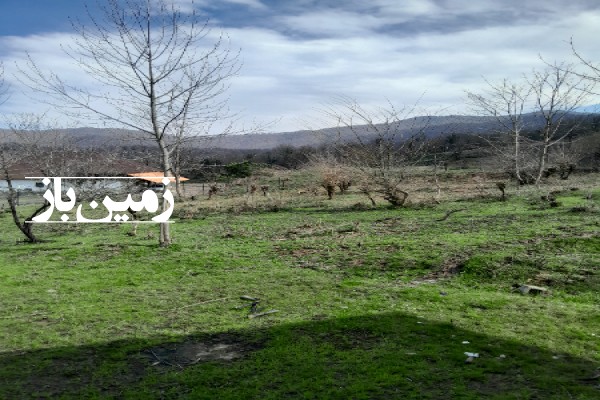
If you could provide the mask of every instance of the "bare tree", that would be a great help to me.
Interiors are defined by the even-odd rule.
[[[10,134],[11,130],[0,130],[0,177],[6,181],[7,186],[6,197],[14,223],[26,237],[29,242],[40,242],[31,230],[32,224],[26,223],[44,210],[48,205],[44,205],[36,209],[30,217],[23,220],[19,214],[17,208],[19,199],[19,195],[12,182],[12,174],[11,169],[23,160],[22,144],[18,142],[14,136]],[[0,62],[0,105],[4,104],[8,98],[8,87],[4,78],[4,68]]]
[[[19,162],[23,162],[23,151],[22,143],[19,143],[13,135],[10,135],[11,130],[0,130],[0,177],[6,181],[7,186],[6,197],[14,223],[30,242],[39,242],[39,240],[34,234],[31,229],[32,225],[27,222],[47,208],[46,203],[37,209],[27,218],[23,219],[19,214],[17,208],[19,198],[19,194],[13,185],[12,173],[11,169],[16,166]],[[0,62],[0,106],[8,100],[8,88],[4,78],[4,71],[3,66]]]
[[[41,241],[33,231],[32,219],[47,209],[50,205],[46,200],[28,215],[22,215],[18,207],[21,193],[14,185],[16,170],[36,175],[57,176],[65,175],[67,169],[75,168],[74,156],[74,147],[59,130],[43,125],[44,115],[26,114],[16,116],[6,117],[9,129],[0,131],[0,177],[6,181],[7,186],[6,197],[14,223],[25,237],[28,242],[36,243]]]
[[[6,181],[7,187],[5,194],[13,217],[13,221],[29,242],[37,242],[41,241],[33,231],[33,218],[49,208],[50,204],[46,200],[30,214],[24,213],[29,207],[20,207],[19,200],[28,192],[14,186],[15,178],[22,179],[22,175],[29,176],[62,177],[89,176],[108,176],[114,173],[115,168],[119,168],[120,161],[115,155],[95,147],[83,146],[65,130],[58,128],[56,123],[49,122],[45,115],[29,114],[8,115],[5,119],[9,129],[0,130],[0,179]],[[138,192],[142,189],[132,184],[116,186],[108,180],[72,180],[70,184],[77,183],[77,200],[82,201],[90,201],[110,195],[120,195]]]
[[[7,188],[5,195],[11,214],[14,223],[25,237],[27,242],[36,243],[41,241],[33,231],[32,219],[44,211],[51,205],[45,201],[27,216],[21,215],[18,208],[20,196],[20,192],[13,185],[14,172],[16,167],[27,168],[31,173],[52,174],[58,171],[67,164],[66,159],[73,160],[66,156],[66,147],[56,145],[62,142],[63,135],[55,131],[43,129],[41,123],[44,117],[27,113],[16,117],[5,117],[9,129],[0,129],[0,178],[6,182]],[[4,71],[0,63],[0,106],[8,99],[8,88],[4,78]]]
[[[570,43],[573,54],[578,61],[584,69],[583,71],[578,73],[579,76],[585,79],[592,81],[596,83],[600,82],[600,65],[597,63],[587,58],[576,49],[573,39],[571,39]]]
[[[467,92],[469,102],[478,113],[494,117],[498,127],[497,131],[510,137],[511,144],[507,152],[501,143],[494,143],[488,142],[503,158],[511,160],[512,166],[512,172],[519,183],[523,184],[529,180],[528,172],[530,168],[523,168],[523,164],[528,161],[522,155],[522,142],[526,139],[522,136],[525,129],[524,113],[527,109],[532,89],[526,85],[514,83],[504,79],[499,85],[487,81],[488,89],[485,94],[479,94]]]
[[[513,173],[520,184],[531,183],[539,184],[548,167],[550,150],[572,134],[577,126],[577,109],[583,105],[593,89],[594,82],[586,82],[582,77],[575,73],[572,65],[562,64],[553,64],[541,71],[534,71],[528,76],[524,76],[522,81],[515,83],[505,80],[499,85],[489,84],[489,91],[484,95],[467,92],[469,100],[473,106],[483,114],[494,116],[502,132],[510,136],[512,144],[512,153],[511,157]],[[527,126],[526,115],[531,119],[537,119],[536,123],[541,122],[541,128],[534,128],[534,124]],[[494,146],[495,150],[502,153],[502,148]]]
[[[417,105],[411,106],[397,107],[390,103],[385,108],[367,109],[351,98],[341,97],[337,103],[322,110],[327,120],[336,123],[336,137],[333,143],[335,152],[342,163],[354,167],[362,176],[361,191],[375,204],[373,194],[378,193],[393,206],[403,206],[409,194],[402,186],[406,169],[423,159],[427,145],[425,132],[430,122],[430,117],[413,117]]]
[[[529,82],[532,88],[536,101],[536,111],[543,119],[540,141],[541,146],[538,157],[538,167],[536,179],[536,185],[541,179],[548,163],[549,150],[554,146],[560,143],[572,133],[577,124],[567,124],[579,107],[583,106],[593,88],[595,82],[587,82],[573,72],[573,67],[569,65],[555,65],[540,72],[534,72],[532,78]]]
[[[596,84],[600,83],[600,64],[588,58],[578,51],[574,43],[573,39],[571,39],[570,43],[573,54],[579,62],[581,68],[578,73],[579,76],[586,80]],[[600,147],[598,144],[598,136],[597,134],[590,137],[585,140],[586,143],[580,143],[579,146],[583,153],[587,153],[587,157],[593,160],[597,160],[600,159]],[[594,113],[598,116],[598,107],[595,107]],[[595,91],[591,94],[597,96],[599,92]],[[595,129],[596,133],[598,130],[598,126],[596,123]]]
[[[239,71],[238,54],[231,52],[223,34],[214,36],[208,24],[194,11],[186,14],[179,9],[175,0],[105,0],[100,18],[89,14],[89,25],[76,21],[72,24],[77,34],[75,45],[65,50],[67,54],[78,63],[82,70],[97,81],[106,91],[98,92],[75,86],[53,73],[48,73],[30,58],[27,66],[21,69],[24,81],[35,90],[45,93],[53,104],[80,117],[84,115],[108,124],[137,130],[156,143],[160,151],[160,159],[164,176],[173,176],[172,156],[186,139],[227,116],[226,100],[221,96],[227,91],[227,81]],[[167,247],[171,240],[168,223],[161,224],[159,244]],[[203,48],[206,41],[212,44]],[[163,199],[163,210],[167,204]]]
[[[17,208],[19,200],[19,194],[13,184],[13,178],[12,169],[19,163],[22,158],[21,150],[20,146],[14,143],[8,143],[2,142],[0,145],[0,177],[7,182],[7,190],[5,194],[8,205],[10,209],[12,218],[14,223],[25,236],[28,242],[36,243],[40,241],[32,231],[33,224],[29,223],[33,218],[45,210],[48,206],[46,203],[34,211],[34,213],[27,218],[22,218],[19,213]],[[3,137],[3,131],[0,135],[0,140],[5,139]]]

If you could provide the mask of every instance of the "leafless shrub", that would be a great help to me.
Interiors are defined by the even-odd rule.
[[[211,184],[209,187],[208,194],[208,198],[209,200],[220,191],[220,187],[216,184]]]
[[[554,149],[563,144],[580,124],[581,118],[577,119],[574,114],[588,99],[596,82],[587,80],[576,72],[573,65],[565,64],[553,64],[540,71],[534,70],[519,82],[505,80],[498,84],[488,82],[488,92],[481,94],[467,92],[469,101],[476,112],[495,117],[497,123],[499,136],[486,139],[495,153],[508,163],[510,172],[520,184],[538,184],[542,178],[547,177],[549,168],[556,168],[560,161],[552,157]],[[539,121],[540,128],[529,126],[526,119]],[[568,178],[569,173],[561,174],[564,179]]]
[[[359,182],[358,189],[369,198],[372,204],[375,204],[374,194],[380,195],[393,206],[404,206],[409,195],[403,184],[405,170],[423,160],[427,150],[427,143],[425,132],[430,123],[431,117],[416,117],[417,105],[397,107],[390,103],[386,107],[369,109],[346,97],[340,97],[338,101],[322,111],[327,122],[336,124],[336,137],[330,140],[331,153],[329,157],[335,159],[342,167],[353,169],[352,179],[335,179],[329,176],[323,184],[330,194],[331,192],[327,187],[338,186],[338,182],[346,182],[341,184],[347,188],[346,183]]]

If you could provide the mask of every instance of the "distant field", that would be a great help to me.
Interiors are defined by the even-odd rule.
[[[261,399],[422,399],[598,399],[600,394],[600,175],[581,175],[567,181],[556,180],[537,188],[508,187],[508,199],[501,202],[495,176],[466,171],[441,175],[438,186],[417,172],[407,179],[411,203],[405,208],[389,209],[381,199],[375,208],[355,190],[328,201],[311,172],[266,172],[254,178],[236,181],[210,200],[200,193],[177,206],[172,227],[175,243],[168,250],[157,247],[156,226],[139,226],[136,236],[129,236],[131,225],[50,225],[35,227],[45,244],[24,245],[7,212],[0,215],[0,398]],[[268,195],[246,193],[249,183],[269,184]],[[545,292],[521,294],[520,287],[541,286]],[[557,204],[541,199],[552,191]],[[466,352],[479,354],[468,363]],[[287,177],[285,190],[278,188]]]

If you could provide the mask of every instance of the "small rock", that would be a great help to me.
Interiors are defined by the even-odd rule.
[[[519,292],[524,295],[527,294],[543,294],[548,292],[548,289],[543,287],[536,286],[530,285],[520,285],[518,288]]]

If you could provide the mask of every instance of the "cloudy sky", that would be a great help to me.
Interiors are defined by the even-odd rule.
[[[591,0],[243,0],[176,0],[185,11],[194,7],[211,21],[216,30],[222,29],[230,38],[232,48],[241,50],[242,68],[229,90],[231,108],[241,113],[243,120],[278,121],[270,130],[288,131],[306,128],[317,109],[341,95],[348,96],[367,106],[377,106],[389,100],[395,104],[413,104],[419,97],[422,107],[447,109],[447,115],[466,112],[464,90],[481,91],[485,85],[483,77],[493,82],[505,78],[517,79],[534,68],[544,68],[540,56],[549,61],[573,61],[569,41],[571,36],[582,54],[599,61],[597,39],[600,35],[600,1]],[[69,44],[71,32],[69,18],[80,18],[85,22],[84,1],[60,0],[0,0],[0,59],[4,62],[7,80],[11,85],[11,98],[3,106],[3,113],[42,111],[49,107],[27,97],[13,75],[15,65],[28,51],[39,65],[62,76],[85,84],[85,77],[62,55],[61,44]]]

